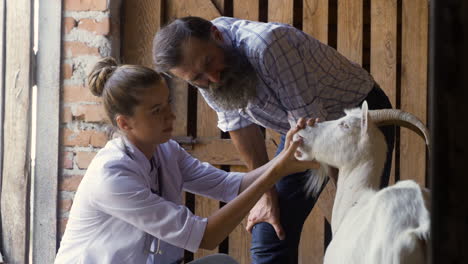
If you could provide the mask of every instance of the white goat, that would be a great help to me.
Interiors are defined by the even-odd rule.
[[[427,129],[417,118],[410,114],[395,109],[377,110],[369,110],[365,101],[361,109],[346,110],[346,116],[336,120],[317,123],[302,130],[294,136],[303,138],[304,144],[298,150],[296,157],[302,160],[310,160],[315,159],[323,164],[326,169],[328,165],[339,169],[336,195],[332,215],[332,228],[333,238],[326,251],[324,263],[368,264],[399,263],[426,263],[426,248],[429,237],[430,222],[428,192],[412,180],[401,181],[390,187],[379,190],[380,180],[386,157],[386,142],[377,125],[387,124],[397,124],[411,128],[426,138],[426,145],[429,141]],[[310,182],[312,190],[318,190],[326,177],[318,172]]]

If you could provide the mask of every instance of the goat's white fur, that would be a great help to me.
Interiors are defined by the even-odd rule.
[[[323,164],[322,173],[315,173],[309,183],[309,190],[316,195],[323,183],[326,176],[325,172],[328,165],[339,169],[337,189],[332,215],[332,228],[333,238],[326,251],[324,263],[354,263],[358,264],[393,263],[426,263],[426,244],[429,239],[430,221],[428,207],[429,198],[427,190],[422,188],[414,181],[401,181],[390,187],[379,190],[380,180],[386,157],[386,144],[383,134],[369,118],[367,104],[365,101],[361,109],[346,110],[346,116],[336,120],[317,123],[300,131],[295,136],[302,136],[304,144],[298,150],[297,158],[301,160],[310,160],[315,159]]]

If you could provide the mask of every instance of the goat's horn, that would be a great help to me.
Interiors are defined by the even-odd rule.
[[[369,110],[369,114],[371,119],[377,126],[392,125],[397,125],[402,126],[408,128],[416,133],[425,139],[426,144],[429,148],[429,143],[430,139],[429,136],[429,132],[425,125],[415,116],[407,112],[402,111],[397,109],[384,109],[380,110]]]

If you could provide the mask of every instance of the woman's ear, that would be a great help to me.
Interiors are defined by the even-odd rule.
[[[217,27],[213,25],[212,27],[211,25],[211,34],[213,38],[216,42],[221,43],[223,42],[223,37],[221,33],[217,28]]]
[[[132,129],[131,123],[129,119],[128,121],[128,118],[122,115],[117,115],[116,117],[116,121],[118,128],[122,131],[127,132]]]

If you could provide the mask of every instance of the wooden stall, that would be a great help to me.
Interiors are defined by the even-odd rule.
[[[413,113],[422,120],[426,120],[427,104],[428,0],[245,0],[140,0],[138,1],[123,1],[121,22],[122,28],[122,61],[126,63],[134,63],[152,66],[152,57],[151,53],[153,36],[163,24],[174,18],[191,15],[212,19],[222,15],[264,22],[272,21],[290,24],[302,30],[334,48],[369,71],[389,96],[394,107]],[[246,170],[227,134],[221,132],[216,126],[217,120],[215,112],[210,109],[195,89],[182,82],[174,80],[170,84],[173,95],[174,109],[176,116],[174,135],[195,157],[226,170],[239,171]],[[299,263],[322,263],[324,250],[330,238],[328,220],[331,216],[331,210],[335,187],[329,184],[319,199],[318,205],[314,208],[306,222],[301,239]],[[426,186],[426,156],[424,143],[417,136],[405,129],[397,130],[397,136],[391,182],[403,179],[413,179]],[[250,263],[249,251],[250,241],[250,234],[245,232],[245,221],[216,249],[212,251],[201,250],[194,255],[187,253],[186,260],[195,259],[205,255],[217,252],[228,253],[242,263]],[[187,193],[185,197],[188,206],[198,215],[207,216],[223,205],[217,201]],[[269,156],[273,154],[280,135],[267,129],[265,135]]]

